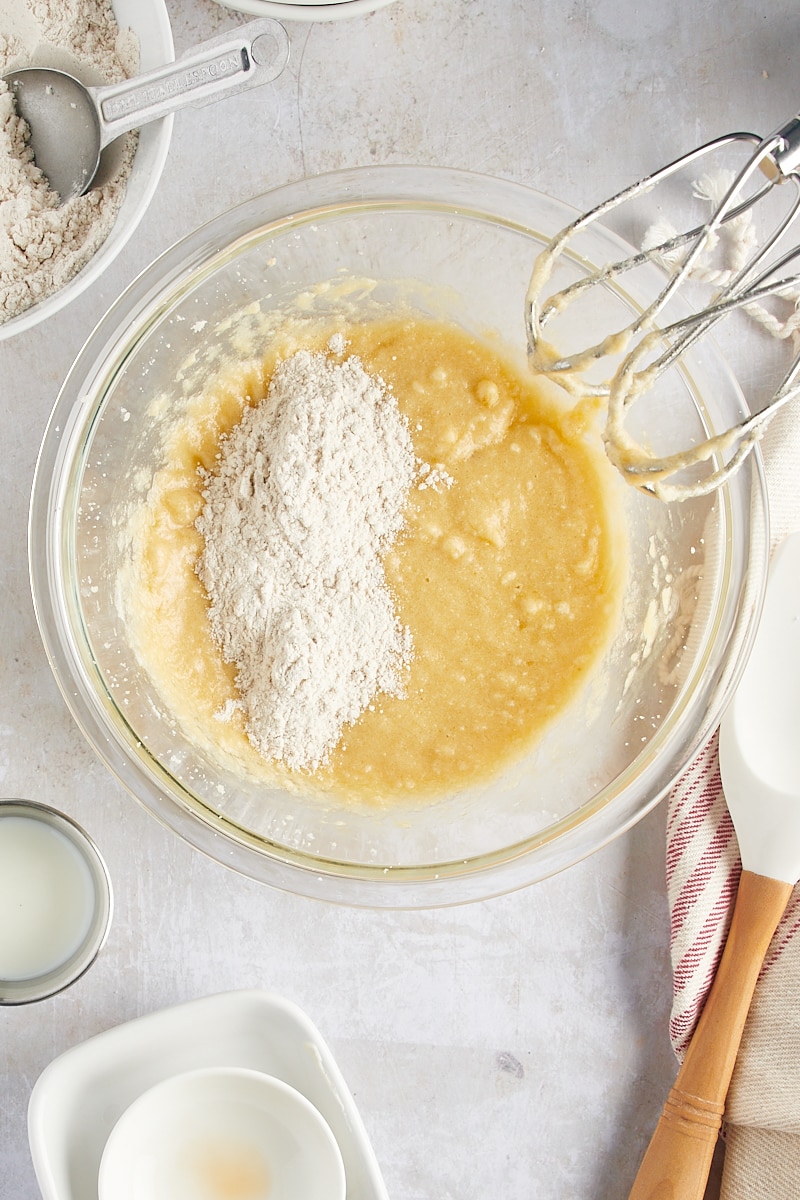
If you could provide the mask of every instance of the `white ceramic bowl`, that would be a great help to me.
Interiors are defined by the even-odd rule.
[[[395,0],[307,0],[301,3],[296,3],[291,0],[216,0],[224,7],[256,17],[268,16],[297,21],[329,21],[367,14],[391,4]]]
[[[124,1113],[112,1130],[102,1157],[99,1174],[99,1200],[216,1200],[236,1196],[260,1200],[335,1200],[345,1199],[345,1175],[341,1154],[332,1132],[317,1109],[299,1092],[273,1076],[245,1068],[215,1068],[192,1071],[172,1077],[143,1093]]]
[[[131,237],[145,213],[157,188],[168,153],[174,120],[171,115],[142,127],[127,186],[126,194],[115,223],[109,235],[94,255],[72,279],[55,293],[0,326],[0,341],[24,332],[58,312],[92,285],[112,263]],[[113,0],[112,5],[120,29],[131,28],[138,38],[140,51],[140,71],[147,71],[174,59],[173,39],[165,0]]]

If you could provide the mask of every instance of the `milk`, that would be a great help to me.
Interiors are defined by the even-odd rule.
[[[89,932],[95,904],[94,884],[89,868],[80,852],[65,835],[42,820],[20,815],[0,816],[0,980],[17,981],[42,976],[64,964],[79,948]]]

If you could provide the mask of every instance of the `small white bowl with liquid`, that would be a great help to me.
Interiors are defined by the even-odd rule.
[[[0,1005],[21,1004],[43,999],[67,987],[86,971],[97,956],[108,934],[113,906],[111,883],[105,863],[86,832],[67,816],[46,805],[23,799],[4,799],[0,801]]]
[[[197,1069],[168,1078],[142,1094],[121,1116],[111,1132],[102,1157],[99,1174],[99,1200],[229,1200],[232,1196],[250,1200],[345,1200],[346,1182],[341,1152],[328,1124],[307,1098],[280,1079],[249,1068],[219,1068]]]

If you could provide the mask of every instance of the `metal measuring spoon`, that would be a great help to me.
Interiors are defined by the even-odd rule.
[[[283,26],[273,19],[259,19],[203,43],[177,61],[116,84],[89,88],[67,73],[52,68],[34,67],[15,70],[2,77],[13,91],[17,113],[28,123],[35,162],[63,203],[90,190],[96,175],[102,150],[120,135],[187,105],[199,106],[275,79],[285,67],[289,54],[289,39]]]

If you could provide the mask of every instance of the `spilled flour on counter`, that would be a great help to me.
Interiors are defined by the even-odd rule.
[[[59,207],[58,197],[34,163],[26,123],[18,117],[10,88],[0,80],[0,324],[17,316],[63,287],[87,264],[111,232],[124,199],[137,141],[136,133],[127,134],[114,149],[113,161],[105,181],[82,197],[75,197]],[[54,66],[71,72],[88,83],[115,82],[134,74],[138,67],[138,42],[131,31],[118,28],[109,0],[4,0],[0,0],[0,74],[29,65]]]
[[[344,727],[357,719],[380,693],[402,695],[403,673],[413,656],[410,631],[399,623],[381,560],[403,528],[405,503],[418,470],[408,425],[382,379],[369,375],[355,355],[340,361],[324,353],[301,350],[277,365],[265,401],[249,409],[222,442],[218,471],[205,477],[204,506],[196,525],[206,542],[196,570],[209,598],[211,630],[227,662],[235,664],[240,699],[218,715],[229,719],[232,707],[242,707],[249,739],[260,754],[295,769],[314,770],[324,762],[341,737]]]

